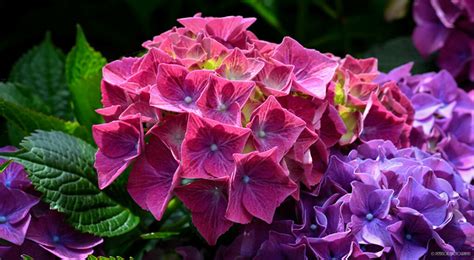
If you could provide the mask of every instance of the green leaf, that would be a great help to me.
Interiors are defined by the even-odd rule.
[[[101,256],[96,257],[96,256],[91,255],[87,257],[87,260],[125,260],[125,258],[119,256],[115,257],[111,256],[107,257]],[[132,257],[127,258],[130,260],[131,260],[135,259]]]
[[[244,0],[243,2],[247,4],[253,8],[264,20],[281,33],[284,33],[284,31],[280,24],[279,20],[275,11],[275,4],[273,0],[268,1],[254,0]]]
[[[101,118],[94,110],[101,107],[100,98],[100,91],[101,69],[106,63],[106,59],[98,52],[93,49],[89,44],[80,26],[77,26],[76,44],[68,54],[66,60],[66,75],[67,83],[71,92],[74,106],[74,112],[78,121],[84,126],[89,127],[94,124],[101,122]]]
[[[53,44],[49,32],[41,44],[31,49],[18,60],[14,66],[10,74],[9,80],[13,82],[20,83],[25,86],[25,89],[31,93],[37,94],[43,102],[43,108],[38,110],[65,119],[72,119],[70,103],[70,94],[67,87],[64,69],[64,62],[65,58],[60,49],[56,48]]]
[[[145,240],[152,239],[168,239],[174,236],[179,235],[179,232],[154,232],[150,233],[142,234],[140,237],[143,239],[147,239]]]
[[[400,65],[413,61],[414,65],[412,72],[415,73],[420,73],[429,71],[433,70],[432,66],[429,61],[425,61],[420,55],[415,48],[410,38],[408,37],[401,37],[390,40],[381,46],[376,46],[367,52],[364,56],[367,57],[376,57],[378,60],[379,71],[387,72]]]
[[[61,132],[54,131],[50,132],[38,131],[32,135],[24,139],[21,144],[23,149],[15,153],[0,153],[0,155],[13,160],[23,165],[27,171],[30,179],[37,190],[43,194],[43,200],[50,204],[51,208],[65,213],[70,224],[81,231],[104,237],[117,236],[129,232],[139,224],[139,218],[128,209],[118,203],[103,191],[98,190],[96,175],[93,166],[96,150],[90,145],[79,139]]]
[[[65,121],[61,119],[41,113],[20,105],[12,99],[6,100],[0,94],[0,115],[6,119],[7,119],[10,139],[16,139],[25,137],[37,129],[48,130],[56,130],[71,134],[91,142],[90,133],[76,122]]]
[[[15,83],[7,82],[6,83],[0,82],[0,98],[4,99],[12,103],[19,105],[47,114],[52,114],[49,108],[42,99],[38,95],[34,93],[26,86],[19,83]]]
[[[1,164],[0,165],[0,174],[3,173],[4,170],[9,166],[12,161],[13,160],[8,160],[6,161]]]

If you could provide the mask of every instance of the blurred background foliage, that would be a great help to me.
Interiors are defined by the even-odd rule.
[[[308,47],[342,56],[349,53],[355,56],[363,56],[367,51],[379,47],[390,39],[398,37],[409,37],[414,26],[411,16],[411,4],[409,0],[236,0],[215,1],[195,0],[83,0],[79,1],[59,0],[37,0],[33,1],[0,1],[0,9],[5,15],[0,16],[1,21],[0,26],[1,37],[0,44],[0,80],[6,79],[12,66],[22,53],[41,42],[46,31],[50,31],[55,45],[67,52],[73,44],[75,37],[75,24],[81,24],[92,46],[99,51],[109,60],[135,55],[141,50],[141,43],[166,30],[177,25],[176,18],[191,16],[200,11],[205,16],[239,15],[258,18],[257,22],[250,28],[259,38],[279,43],[285,34],[293,37]],[[407,46],[395,46],[395,48],[412,48],[411,44]]]
[[[216,16],[239,15],[246,17],[256,17],[257,21],[250,28],[260,39],[280,43],[283,37],[287,35],[293,37],[307,47],[334,54],[343,57],[347,54],[357,57],[373,56],[379,58],[379,70],[386,71],[409,61],[415,61],[414,72],[418,73],[434,69],[432,62],[421,59],[411,42],[410,36],[414,27],[411,11],[411,0],[219,0],[83,0],[77,1],[61,0],[9,1],[0,1],[0,61],[0,82],[5,82],[12,78],[12,66],[31,48],[38,45],[46,38],[51,40],[46,46],[52,43],[61,49],[57,54],[62,60],[76,42],[76,25],[80,24],[91,46],[98,51],[109,61],[125,56],[137,56],[142,50],[141,43],[179,24],[175,19],[192,16],[200,11],[203,16]],[[13,130],[8,133],[5,119],[0,118],[0,145],[13,144],[17,144],[24,133],[13,139],[11,135],[19,132]],[[35,80],[35,69],[31,67],[30,79]],[[51,99],[56,107],[59,103],[53,99],[61,93],[57,93]],[[43,47],[45,51],[52,51],[51,47]],[[62,81],[53,83],[63,85],[67,83]],[[44,110],[45,115],[53,114]],[[34,106],[34,100],[28,106]],[[39,73],[45,68],[38,68]]]

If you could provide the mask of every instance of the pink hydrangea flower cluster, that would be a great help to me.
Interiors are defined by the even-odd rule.
[[[218,18],[196,16],[177,20],[184,27],[176,27],[142,44],[148,51],[141,57],[122,58],[103,67],[102,94],[102,108],[96,111],[104,117],[106,123],[93,126],[93,136],[99,148],[95,164],[101,189],[107,187],[129,167],[133,165],[128,182],[128,190],[132,197],[142,208],[150,211],[157,220],[161,219],[170,199],[176,195],[192,213],[192,221],[204,238],[212,244],[235,223],[248,224],[255,218],[271,224],[277,207],[288,197],[299,199],[299,189],[310,189],[320,182],[329,160],[329,148],[336,146],[344,146],[376,139],[390,140],[398,147],[408,147],[413,114],[411,103],[394,82],[377,83],[373,80],[379,75],[376,59],[358,59],[348,56],[343,59],[306,48],[290,37],[285,37],[280,44],[262,41],[247,29],[256,19],[237,16]]]

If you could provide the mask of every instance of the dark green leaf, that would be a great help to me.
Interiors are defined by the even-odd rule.
[[[0,174],[9,166],[12,161],[13,160],[8,160],[0,164]]]
[[[101,256],[96,257],[96,256],[91,255],[87,257],[87,260],[125,260],[125,258],[119,256],[115,257],[111,256],[107,257]],[[130,260],[131,260],[135,259],[132,257],[127,258]]]
[[[89,127],[93,124],[101,122],[101,117],[93,111],[101,106],[100,99],[100,91],[101,69],[106,63],[106,59],[98,52],[93,49],[89,44],[80,26],[77,26],[76,44],[68,54],[66,61],[66,77],[69,88],[71,92],[74,105],[74,112],[78,121],[84,126]]]
[[[86,140],[91,140],[91,139],[87,130],[76,122],[65,121],[61,119],[38,112],[20,105],[10,100],[3,99],[0,94],[0,116],[6,118],[8,122],[9,136],[16,139],[27,135],[38,129],[47,130],[56,130],[71,134]]]
[[[143,239],[168,239],[174,236],[179,235],[179,232],[154,232],[150,233],[142,234],[141,237]]]
[[[34,260],[34,258],[28,255],[24,254],[21,255],[22,259],[23,260]]]
[[[41,112],[47,114],[52,114],[49,108],[41,98],[27,87],[19,83],[12,83],[8,82],[6,83],[0,82],[0,98],[12,103],[29,108],[33,110]]]
[[[70,103],[70,95],[66,83],[64,71],[64,54],[52,44],[50,35],[48,33],[43,42],[30,50],[19,59],[14,66],[10,74],[10,81],[20,83],[25,87],[28,92],[37,94],[44,102],[42,108],[37,110],[60,117],[64,119],[72,119]]]
[[[423,59],[419,54],[413,45],[411,39],[408,37],[400,37],[389,41],[384,44],[385,45],[375,47],[366,53],[364,56],[369,57],[374,57],[378,58],[379,70],[387,72],[396,67],[406,63],[412,61],[414,62],[413,73],[419,73],[426,72],[432,70],[431,64]]]
[[[43,193],[43,200],[51,205],[50,207],[66,214],[71,225],[82,232],[86,232],[105,237],[117,236],[128,232],[136,227],[140,220],[128,209],[118,203],[104,192],[97,188],[96,174],[94,170],[93,165],[96,150],[90,145],[79,139],[61,132],[51,132],[39,131],[21,141],[23,149],[15,153],[4,153],[0,155],[13,160],[23,165],[27,171],[30,179],[37,190]]]
[[[249,0],[244,0],[244,4],[245,3],[252,7],[259,15],[263,17],[267,23],[268,23],[280,32],[283,33],[283,28],[282,28],[274,8],[274,1]]]

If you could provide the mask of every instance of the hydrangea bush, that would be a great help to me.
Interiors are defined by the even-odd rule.
[[[413,33],[413,41],[415,46],[421,54],[425,57],[435,52],[439,51],[437,62],[440,68],[447,70],[455,77],[474,81],[474,64],[473,60],[474,54],[473,42],[474,38],[474,2],[467,0],[451,0],[447,1],[441,0],[414,0],[413,13],[414,19],[417,25]]]
[[[18,163],[10,163],[1,178],[0,193],[12,199],[0,209],[0,238],[9,242],[8,247],[0,247],[0,255],[12,257],[42,249],[62,258],[84,258],[95,250],[96,256],[109,246],[101,237],[123,236],[123,240],[142,238],[168,239],[174,235],[185,237],[184,230],[195,229],[204,240],[202,250],[178,239],[168,246],[186,259],[286,258],[293,259],[412,259],[428,256],[430,252],[469,253],[474,245],[474,189],[471,184],[474,173],[474,97],[458,87],[453,77],[446,71],[416,75],[410,74],[411,62],[386,73],[379,72],[376,58],[358,59],[348,55],[343,58],[304,47],[294,39],[286,36],[279,44],[261,40],[248,29],[256,19],[237,16],[205,17],[198,15],[177,20],[182,26],[173,28],[142,44],[146,50],[141,57],[125,57],[102,66],[101,107],[95,111],[105,120],[92,126],[92,137],[99,150],[81,140],[58,132],[38,132],[22,142],[23,149],[16,151],[0,151],[1,155],[24,164],[29,173],[28,178]],[[145,249],[150,259],[163,257],[165,246],[153,244]],[[47,209],[31,186],[30,179],[52,208],[66,215]],[[99,122],[89,114],[84,122]]]

